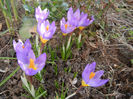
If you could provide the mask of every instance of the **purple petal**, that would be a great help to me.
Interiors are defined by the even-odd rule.
[[[29,39],[28,38],[25,42],[24,47],[27,48],[31,49],[31,47],[32,47]]]
[[[63,17],[60,22],[60,26],[61,30],[63,29],[65,24],[66,24],[65,18]]]
[[[17,56],[17,60],[22,62],[24,64],[28,64],[29,62],[29,61],[25,54],[21,53],[17,53],[16,56]]]
[[[80,20],[80,12],[79,8],[75,11],[74,16],[77,20]]]
[[[28,63],[29,65],[29,60],[26,56],[25,54],[21,53],[16,53],[17,58],[19,66],[20,66],[23,71],[25,71],[27,68]]]
[[[90,22],[89,20],[89,25],[95,20],[94,17],[95,16],[92,16]]]
[[[88,84],[89,85],[93,87],[98,87],[103,85],[109,81],[108,79],[103,80],[99,79],[94,79],[96,80],[90,80]]]
[[[87,23],[87,16],[89,15],[85,14],[83,16],[82,14],[82,18],[81,16],[79,23],[77,24],[80,26],[86,26],[90,23]]]
[[[91,64],[87,64],[87,65],[84,70],[82,74],[82,78],[87,84],[89,81],[89,79],[90,73],[95,71],[95,69],[96,63],[94,62]]]
[[[75,26],[71,25],[68,20],[67,23],[63,17],[62,20],[60,22],[60,27],[62,32],[67,34],[72,32],[75,28]],[[67,28],[65,28],[65,24],[67,24]]]
[[[45,26],[49,26],[49,24],[50,24],[48,20],[45,21]]]
[[[38,6],[35,10],[35,16],[37,21],[40,22],[43,20],[44,20],[48,17],[49,13],[49,10],[47,9],[42,10],[40,6]]]
[[[60,22],[60,25],[64,25],[66,22],[64,17],[63,17]]]
[[[55,27],[55,22],[54,20],[51,24],[51,27]]]
[[[91,79],[100,79],[100,78],[104,73],[104,71],[102,70],[95,72],[95,76]]]
[[[51,30],[50,28],[51,31],[52,36],[54,34],[56,30],[55,21],[53,21],[51,25]]]
[[[13,46],[15,51],[17,52],[18,50],[22,50],[23,42],[19,39],[17,43],[14,39],[13,42]]]
[[[29,68],[25,70],[25,74],[29,76],[33,76],[33,75],[37,74],[38,71],[37,70],[29,69]]]
[[[32,49],[30,49],[27,57],[28,57],[29,61],[31,59],[35,60],[35,55]]]
[[[72,20],[73,16],[73,11],[72,7],[70,7],[67,14],[67,18],[70,22]]]
[[[36,60],[35,63],[37,65],[37,69],[38,71],[42,70],[45,65],[46,61],[46,53],[41,54]]]
[[[16,50],[16,48],[17,44],[15,40],[13,40],[13,45],[15,52]]]
[[[18,63],[22,70],[25,71],[27,70],[27,66],[29,65],[25,64],[23,63],[25,62],[23,62],[19,60],[18,59]]]
[[[43,22],[38,22],[37,27],[37,32],[38,32],[40,36],[44,36],[43,35],[45,31],[45,21],[41,21]]]

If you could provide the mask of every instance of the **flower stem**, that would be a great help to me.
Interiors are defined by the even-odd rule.
[[[45,44],[41,42],[41,46],[40,53],[41,54],[43,50]]]
[[[66,99],[68,99],[74,96],[75,94],[76,96],[76,92],[74,92],[74,93],[65,98]]]
[[[32,76],[27,77],[29,78],[30,85],[32,85]]]
[[[81,85],[76,91],[77,94],[79,91],[83,86]]]
[[[75,94],[79,92],[79,90],[84,86],[81,85],[74,93],[66,97],[65,99],[68,99],[74,96],[75,95],[77,95]]]

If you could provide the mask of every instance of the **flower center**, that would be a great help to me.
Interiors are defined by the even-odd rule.
[[[63,36],[66,36],[68,34],[64,33],[63,32]]]
[[[42,36],[40,36],[40,38],[41,42],[45,44],[48,40],[42,38]]]
[[[82,31],[85,27],[80,26],[79,29]]]
[[[24,48],[24,45],[21,47]]]
[[[65,29],[67,29],[68,25],[66,23],[65,25]]]
[[[82,85],[82,86],[86,87],[84,86],[89,86],[88,83],[87,85],[83,79],[81,83]]]
[[[49,26],[47,26],[46,28],[47,32],[49,30]]]
[[[93,72],[91,72],[89,78],[90,79],[92,79],[95,75],[95,73]]]
[[[37,69],[35,66],[34,61],[35,60],[31,59],[30,60],[29,68],[31,68],[35,70]]]

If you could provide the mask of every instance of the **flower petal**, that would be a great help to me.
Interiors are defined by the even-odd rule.
[[[37,71],[38,71],[42,70],[45,65],[46,61],[46,53],[41,54],[36,60],[35,63],[37,66]]]
[[[44,20],[48,17],[49,14],[49,10],[47,8],[43,10],[42,10],[40,6],[38,6],[35,10],[35,16],[37,21],[40,22]]]
[[[101,79],[103,80],[99,79],[94,79],[96,80],[90,80],[88,84],[89,85],[93,87],[98,87],[103,85],[109,81],[108,79],[103,79],[105,80]]]
[[[51,39],[56,30],[55,22],[53,21],[51,25],[48,20],[44,21],[46,20],[43,21],[38,23],[37,27],[37,31],[42,38],[46,40],[47,40]]]
[[[88,25],[89,25],[95,20],[93,15],[92,17],[91,15],[91,20],[90,20]]]
[[[27,56],[29,60],[31,59],[35,60],[35,55],[32,49],[30,49],[28,55]]]
[[[102,70],[95,72],[95,76],[91,79],[99,79],[104,73],[104,71]]]
[[[38,71],[37,70],[29,69],[29,68],[25,70],[25,74],[29,76],[33,76],[33,75],[37,74]]]
[[[67,13],[67,17],[68,21],[71,21],[73,17],[73,11],[72,7],[70,7]]]
[[[89,77],[90,73],[95,71],[95,69],[96,63],[94,62],[91,64],[87,64],[82,74],[82,77],[86,84],[89,82]]]
[[[32,47],[29,39],[28,38],[25,42],[24,47],[27,48],[31,49],[31,47]]]
[[[75,11],[74,16],[77,20],[78,22],[80,19],[80,12],[79,8]]]

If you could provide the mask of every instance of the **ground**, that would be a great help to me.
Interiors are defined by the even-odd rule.
[[[105,24],[104,30],[99,24],[101,20],[97,18],[93,24],[84,29],[82,39],[84,42],[81,48],[78,50],[74,42],[71,49],[72,53],[72,57],[66,61],[62,61],[60,53],[60,49],[57,49],[57,46],[61,46],[63,41],[64,42],[66,41],[59,37],[63,36],[58,28],[54,36],[45,46],[50,45],[52,49],[56,49],[57,55],[55,62],[58,69],[56,75],[55,69],[55,65],[51,64],[52,63],[47,63],[44,69],[45,72],[43,76],[44,80],[44,83],[42,83],[43,88],[47,91],[46,99],[54,99],[57,92],[60,96],[61,91],[61,87],[64,82],[64,89],[63,87],[64,93],[67,88],[68,90],[66,96],[67,96],[75,92],[77,88],[81,85],[82,76],[82,72],[87,64],[94,61],[97,63],[96,70],[104,70],[105,72],[103,78],[109,78],[109,82],[103,86],[97,88],[87,87],[82,88],[75,96],[70,99],[107,99],[105,98],[112,99],[133,99],[133,65],[130,60],[133,59],[133,40],[127,38],[131,37],[128,32],[133,25],[133,20],[132,22],[133,15],[131,3],[128,0],[124,2],[118,0],[120,3],[114,3],[111,7],[106,9],[103,16]],[[15,74],[15,75],[10,78],[0,89],[0,99],[28,99],[21,94],[27,94],[27,93],[22,86],[22,82],[20,77],[23,72],[20,68]],[[12,39],[18,39],[17,35],[13,36],[9,33],[0,36],[0,57],[16,57],[15,51],[14,51],[12,43]],[[17,60],[15,59],[0,59],[0,82],[3,80],[18,67]],[[39,87],[39,81],[34,78],[33,83],[35,88]],[[4,21],[0,21],[3,25],[1,31],[6,30],[6,26]],[[48,52],[47,57],[47,61],[51,61],[51,56]],[[74,76],[76,72],[78,74],[75,78],[78,82],[74,83]],[[73,42],[78,34],[73,34]],[[116,11],[116,9],[121,7],[121,11]],[[34,36],[29,39],[32,41],[34,40]],[[90,9],[96,12],[97,12],[97,9]],[[58,87],[54,85],[58,81]],[[1,16],[0,20],[4,20]],[[76,33],[78,32],[78,28],[75,32]],[[66,38],[70,37],[67,34]],[[125,26],[127,28],[122,28]],[[69,68],[71,70],[68,72]],[[59,22],[56,23],[59,25]]]

